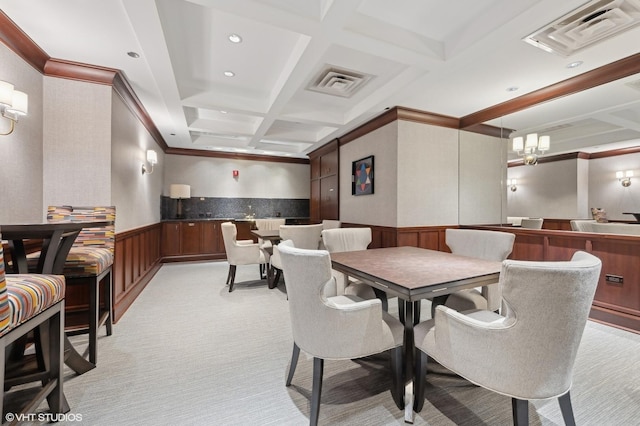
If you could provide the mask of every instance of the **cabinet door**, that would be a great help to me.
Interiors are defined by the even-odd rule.
[[[311,180],[310,197],[310,219],[311,223],[319,223],[321,219],[320,214],[321,197],[320,192],[320,184],[321,180]]]
[[[182,254],[186,255],[191,254],[199,254],[201,251],[202,229],[202,222],[182,222]]]
[[[320,161],[320,157],[318,156],[319,157],[310,158],[310,171],[311,179],[317,179],[321,176]]]
[[[162,243],[161,251],[163,256],[181,255],[181,233],[180,222],[162,222],[162,235],[161,239]]]
[[[321,176],[325,176],[334,175],[338,173],[338,162],[339,164],[338,155],[338,149],[332,151],[321,156],[320,158]]]
[[[320,209],[321,219],[334,220],[338,220],[339,218],[338,180],[337,174],[329,177],[326,177],[320,180],[320,190],[321,198]]]
[[[210,221],[202,222],[202,246],[201,253],[206,254],[213,254],[218,252],[218,245],[216,229],[216,222]]]

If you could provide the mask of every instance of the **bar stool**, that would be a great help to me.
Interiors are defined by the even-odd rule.
[[[5,396],[9,394],[11,387],[27,383],[40,382],[42,387],[31,400],[23,404],[20,414],[33,413],[46,397],[51,413],[61,413],[68,412],[69,408],[63,393],[63,370],[64,348],[63,342],[65,281],[64,276],[36,274],[15,274],[5,277],[3,249],[0,243],[0,348],[2,355],[0,359],[0,381],[3,385],[0,413],[4,413]],[[12,359],[5,356],[5,351],[20,339],[24,338],[33,331],[37,334],[36,344],[39,348],[34,355]],[[18,415],[10,424],[18,423]]]

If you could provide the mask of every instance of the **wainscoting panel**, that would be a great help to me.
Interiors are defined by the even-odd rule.
[[[161,227],[159,223],[116,234],[115,256],[113,276],[114,321],[118,320],[135,300],[160,267],[160,245]]]

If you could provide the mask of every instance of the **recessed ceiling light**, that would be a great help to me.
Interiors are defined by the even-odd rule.
[[[569,69],[578,67],[582,65],[583,63],[583,61],[577,61],[569,63],[566,67],[569,68]]]
[[[520,87],[515,86],[511,86],[506,89],[506,91],[510,92],[514,92],[520,89],[518,88]]]
[[[140,56],[137,52],[131,51],[126,53],[128,54],[127,55],[133,58],[139,58]]]
[[[235,76],[235,73],[231,71],[224,71],[224,75],[228,77],[232,77]]]
[[[222,114],[227,114],[227,111],[223,110],[218,111]]]
[[[240,35],[233,33],[228,36],[229,41],[233,43],[241,43],[242,41],[242,39]]]
[[[172,136],[173,136],[177,135],[174,133],[169,134]]]

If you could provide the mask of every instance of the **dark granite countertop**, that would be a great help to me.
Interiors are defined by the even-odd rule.
[[[183,222],[206,221],[225,221],[246,222],[255,221],[255,219],[278,219],[301,220],[308,220],[310,217],[270,217],[249,219],[245,218],[216,217],[202,217],[198,218],[174,218],[162,219],[161,222]]]

